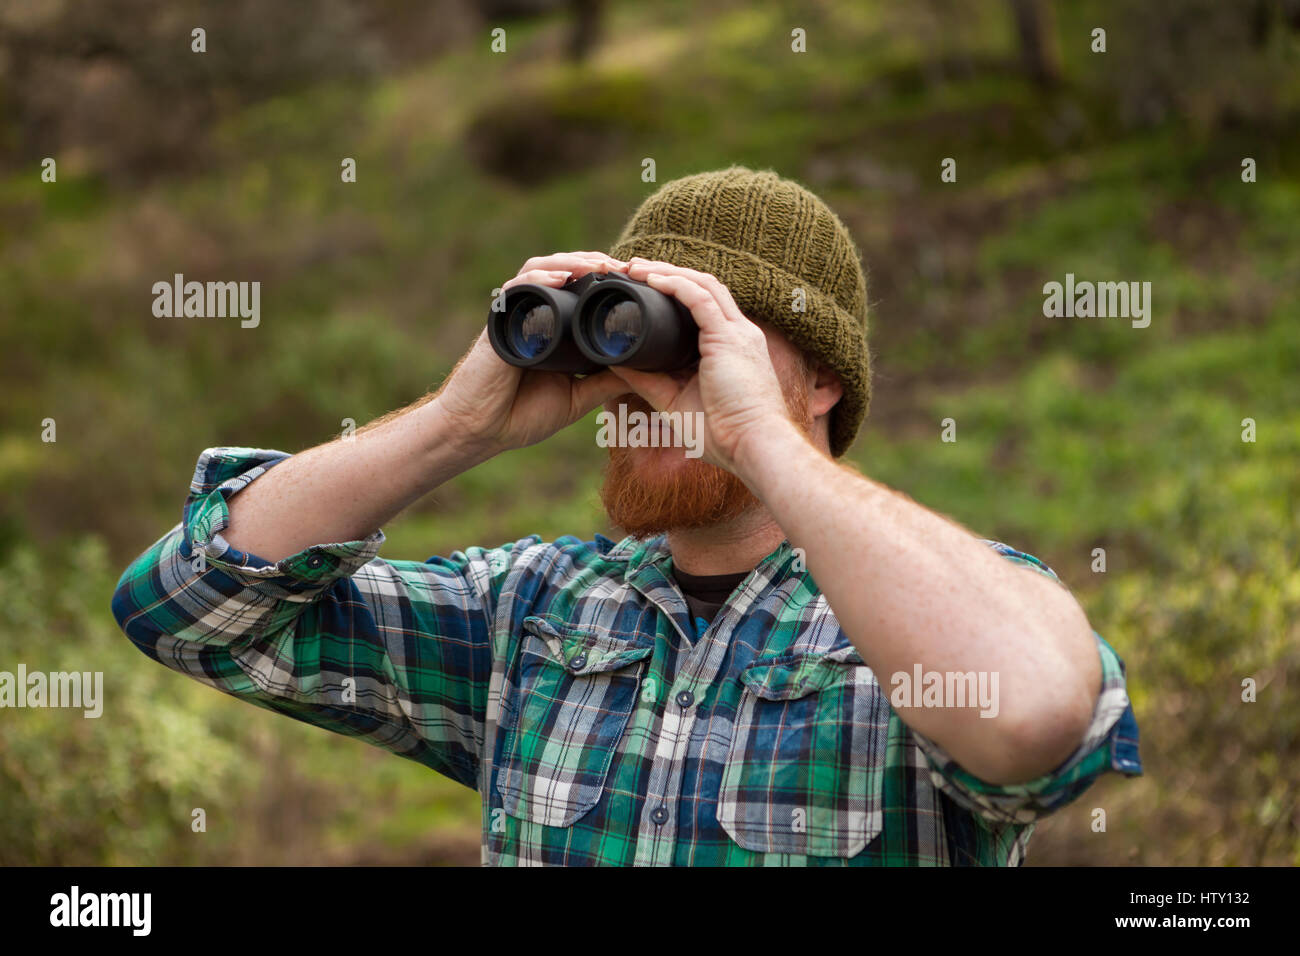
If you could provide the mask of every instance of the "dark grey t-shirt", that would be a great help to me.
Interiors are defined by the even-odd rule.
[[[684,595],[694,623],[696,636],[700,635],[708,626],[731,594],[750,573],[749,571],[718,575],[691,575],[674,566],[672,570],[673,576]]]

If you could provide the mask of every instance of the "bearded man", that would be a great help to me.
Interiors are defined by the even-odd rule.
[[[1019,865],[1036,819],[1076,798],[1103,772],[1141,773],[1122,663],[1051,569],[1030,555],[973,533],[839,462],[860,429],[870,396],[865,277],[849,230],[817,196],[777,174],[734,167],[667,183],[635,212],[610,254],[579,251],[530,259],[510,282],[559,286],[593,272],[620,272],[680,301],[698,325],[699,365],[671,375],[614,367],[582,377],[508,366],[482,334],[436,393],[355,433],[295,455],[248,448],[211,448],[201,454],[181,523],[126,569],[112,607],[129,639],[154,660],[252,703],[392,750],[479,791],[483,863],[673,865]],[[601,499],[624,540],[528,537],[499,547],[473,547],[421,563],[378,559],[383,523],[439,485],[496,455],[543,440],[601,407],[703,416],[703,458],[668,440],[612,449]]]

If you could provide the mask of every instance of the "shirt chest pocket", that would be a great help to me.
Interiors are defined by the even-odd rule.
[[[536,617],[525,618],[517,676],[511,691],[503,695],[500,729],[503,735],[497,785],[504,811],[512,817],[551,826],[569,826],[595,806],[601,796],[609,768],[637,702],[641,676],[653,648],[651,640],[574,627]]]
[[[753,661],[739,674],[743,689],[720,787],[718,819],[725,831],[740,847],[759,852],[852,858],[880,833],[882,826],[883,780],[890,707],[871,670],[851,648],[824,654],[790,655]]]

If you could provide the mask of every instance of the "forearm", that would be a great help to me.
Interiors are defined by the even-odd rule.
[[[998,713],[984,718],[975,707],[897,707],[901,717],[914,729],[938,743],[969,771],[993,784],[1027,781],[1059,764],[1078,744],[1095,704],[1100,680],[1098,653],[1086,618],[1072,595],[1049,579],[1010,564],[960,526],[826,457],[792,426],[776,424],[749,450],[740,465],[742,474],[793,543],[805,551],[808,569],[849,637],[889,694],[892,674],[912,675],[918,663],[924,672],[998,674]]]
[[[360,429],[349,438],[340,438],[304,451],[278,464],[230,499],[230,521],[223,534],[232,547],[275,562],[313,544],[363,539],[427,492],[492,455],[484,444],[467,441],[462,430],[451,424],[437,397]]]

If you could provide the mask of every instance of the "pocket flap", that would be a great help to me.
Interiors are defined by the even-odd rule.
[[[646,658],[653,652],[653,642],[645,638],[620,636],[595,628],[578,628],[564,623],[554,622],[539,616],[528,616],[523,621],[524,629],[542,639],[546,644],[554,661],[560,664],[572,675],[586,675],[617,670]]]
[[[856,672],[865,665],[852,645],[846,648],[821,654],[786,655],[766,659],[760,658],[752,662],[741,671],[740,681],[758,697],[768,700],[794,700],[846,681],[856,680]]]

